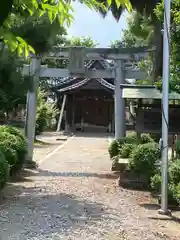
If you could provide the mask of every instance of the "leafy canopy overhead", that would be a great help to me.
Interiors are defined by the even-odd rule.
[[[2,1],[0,11],[0,34],[1,38],[8,46],[11,51],[18,50],[19,55],[24,53],[26,58],[30,51],[34,53],[34,49],[29,45],[26,42],[23,38],[19,36],[14,34],[11,30],[14,25],[14,22],[18,21],[22,21],[26,19],[30,16],[35,16],[38,18],[42,17],[45,14],[47,14],[51,23],[58,18],[60,25],[68,27],[72,23],[73,19],[73,9],[70,1],[64,0],[23,0],[5,0],[7,1]],[[82,0],[81,2],[89,8],[93,10],[101,9],[106,12],[106,5],[110,6],[112,4],[112,0],[107,0],[107,4],[102,3],[95,0]],[[130,10],[131,6],[128,0],[115,0],[118,7],[122,5]]]

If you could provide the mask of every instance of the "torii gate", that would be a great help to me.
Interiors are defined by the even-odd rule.
[[[26,119],[27,127],[26,132],[28,139],[28,162],[31,162],[33,158],[33,148],[35,132],[36,118],[36,107],[37,93],[38,81],[39,77],[66,77],[70,76],[75,77],[95,78],[114,78],[114,90],[115,128],[115,138],[118,139],[125,135],[125,103],[122,97],[122,90],[119,85],[124,84],[126,78],[145,79],[146,77],[143,72],[138,71],[134,71],[134,72],[130,69],[125,69],[124,64],[125,61],[139,61],[147,58],[149,54],[154,49],[140,48],[113,48],[95,48],[73,47],[68,48],[55,48],[55,52],[50,52],[47,56],[43,56],[44,58],[69,59],[69,64],[68,69],[47,68],[47,66],[41,65],[41,61],[39,56],[32,56],[32,60],[30,65],[24,65],[23,70],[23,74],[32,76],[32,82],[31,87],[28,92],[27,101],[27,114]],[[116,63],[114,69],[98,70],[87,70],[85,66],[85,61],[88,60],[112,60]],[[65,96],[64,99],[61,110],[59,124],[60,124],[62,118],[63,110],[65,103]]]

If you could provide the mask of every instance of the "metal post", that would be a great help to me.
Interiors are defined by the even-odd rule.
[[[116,62],[115,81],[115,94],[114,99],[115,119],[115,139],[118,139],[125,136],[125,101],[122,97],[122,89],[120,88],[120,84],[123,84],[125,80],[124,77],[124,65],[122,60],[117,60],[114,62]]]
[[[163,52],[163,80],[162,101],[162,155],[161,159],[162,163],[162,179],[161,200],[161,208],[159,212],[159,213],[163,214],[167,214],[169,213],[168,208],[168,193],[167,195],[168,189],[168,125],[169,115],[168,117],[169,111],[168,93],[169,91],[169,39],[170,19],[170,0],[164,0],[164,24],[163,45],[164,43]]]
[[[27,126],[26,126],[28,142],[28,151],[26,165],[28,167],[35,167],[36,164],[33,161],[33,151],[35,134],[36,118],[36,107],[37,95],[38,81],[40,70],[40,59],[37,59],[35,56],[32,60],[30,67],[30,75],[32,76],[31,85],[28,92],[27,99],[27,118],[26,120]]]
[[[63,98],[63,100],[60,112],[58,123],[57,130],[55,131],[59,132],[61,128],[61,126],[63,115],[66,102],[67,95],[64,95]]]

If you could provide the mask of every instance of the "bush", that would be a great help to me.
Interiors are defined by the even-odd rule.
[[[0,132],[7,132],[15,136],[16,136],[20,137],[22,141],[23,141],[26,146],[27,144],[27,139],[23,133],[22,135],[22,133],[18,128],[6,125],[2,125],[4,126],[0,126]]]
[[[180,204],[180,183],[176,184],[178,185],[173,185],[172,190],[173,199],[176,201],[179,206]]]
[[[153,143],[145,143],[147,144],[138,145],[137,147],[133,149],[129,163],[129,166],[131,170],[132,170],[139,175],[143,174],[144,176],[145,174],[150,181],[150,177],[153,176],[156,170],[156,164],[160,157],[160,151],[158,148],[157,144]]]
[[[151,177],[150,184],[151,187],[153,191],[157,192],[155,193],[160,193],[161,192],[161,188],[162,178],[160,174],[158,173],[155,174],[155,175]]]
[[[49,103],[46,101],[47,95],[47,93],[41,90],[38,91],[37,105],[36,122],[36,135],[40,134],[41,133],[48,127],[49,123],[58,113],[58,111],[54,104]]]
[[[11,143],[10,145],[8,140],[7,142],[6,140],[2,142],[0,142],[0,151],[4,154],[5,158],[10,166],[10,168],[16,164],[17,162],[18,157],[17,156],[17,152],[13,149],[11,147]]]
[[[2,152],[0,152],[0,189],[4,187],[7,182],[9,178],[9,167],[8,163],[5,158]]]
[[[150,134],[141,134],[141,141],[140,139],[141,143],[141,144],[150,143],[155,141],[151,138]]]
[[[123,158],[129,158],[131,154],[134,147],[134,146],[135,145],[126,143],[124,144],[123,144],[120,150],[120,157]]]
[[[173,183],[173,184],[177,184],[180,183],[180,159],[176,159],[170,162],[168,171],[169,173],[169,181]]]
[[[1,128],[5,130],[3,131],[11,134],[16,137],[16,145],[15,149],[17,153],[16,156],[17,154],[17,160],[15,165],[17,169],[21,168],[24,162],[26,153],[27,153],[27,139],[24,134],[20,133],[22,132],[20,131],[16,128],[11,126],[2,126],[0,127],[0,131],[1,133]]]
[[[25,141],[19,136],[16,136],[7,132],[3,131],[5,132],[0,132],[0,141],[1,145],[0,145],[2,150],[5,155],[6,159],[8,162],[12,167],[21,168],[24,162],[26,151],[27,153],[27,145],[25,145]]]
[[[125,139],[125,143],[132,144],[136,144],[137,142],[137,134],[135,132],[127,134],[127,136],[123,139]]]
[[[168,199],[169,203],[174,204],[180,204],[180,160],[178,159],[174,159],[176,160],[171,161],[169,165],[168,174],[169,174],[168,183]],[[158,193],[162,192],[161,191],[161,188],[162,178],[160,174],[160,173],[156,174],[151,178],[151,186],[154,191]]]
[[[161,134],[150,134],[150,136],[155,142],[159,143],[160,137],[161,139]]]
[[[113,140],[110,144],[108,150],[110,157],[110,158],[114,158],[113,157],[118,155],[120,151],[120,145],[118,141],[117,140]]]
[[[180,185],[177,185],[177,186],[171,182],[169,182],[168,185],[168,204],[180,204]],[[162,179],[161,175],[158,173],[159,174],[155,174],[151,179],[151,183],[150,185],[153,191],[159,194],[161,193],[161,189]]]
[[[180,140],[177,140],[175,144],[175,147],[176,155],[179,159],[180,157]]]

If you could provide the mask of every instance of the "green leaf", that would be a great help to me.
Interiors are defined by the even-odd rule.
[[[112,0],[107,0],[108,7],[110,7],[112,3]]]

